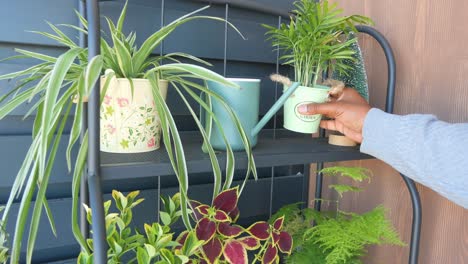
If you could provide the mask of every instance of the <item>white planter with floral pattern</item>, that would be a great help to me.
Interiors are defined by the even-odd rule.
[[[133,79],[134,89],[134,93],[133,98],[129,80],[125,78],[117,78],[113,77],[107,90],[100,111],[100,147],[101,151],[115,153],[137,153],[153,151],[160,147],[161,133],[160,119],[158,115],[153,97],[151,83],[145,79]],[[163,80],[159,82],[159,89],[164,99],[166,99],[168,82]],[[101,88],[105,81],[105,77],[101,77]]]

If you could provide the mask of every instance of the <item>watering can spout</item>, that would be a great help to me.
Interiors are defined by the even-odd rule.
[[[296,82],[294,82],[291,86],[286,89],[283,94],[275,103],[269,110],[265,115],[257,124],[253,129],[251,132],[251,136],[254,137],[258,135],[258,134],[261,130],[266,124],[277,112],[284,104],[287,100],[294,92],[300,85],[300,83]]]

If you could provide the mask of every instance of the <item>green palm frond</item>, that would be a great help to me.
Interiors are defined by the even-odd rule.
[[[342,62],[345,60],[353,60],[354,51],[350,49],[351,45],[357,40],[353,38],[347,40],[345,36],[352,32],[356,32],[355,24],[368,24],[372,23],[370,19],[363,16],[354,15],[350,16],[341,16],[342,10],[338,8],[336,3],[331,4],[326,0],[317,2],[313,0],[299,0],[294,3],[295,8],[288,24],[281,24],[279,28],[267,25],[263,25],[268,29],[267,35],[268,39],[272,41],[273,46],[284,54],[281,58],[284,64],[293,66],[295,71],[295,80],[306,86],[314,86],[322,72],[329,68],[339,71],[345,71],[350,68]]]

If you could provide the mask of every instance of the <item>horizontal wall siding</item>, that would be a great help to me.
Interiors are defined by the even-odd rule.
[[[229,19],[245,36],[245,41],[231,27],[228,32],[227,55],[227,77],[262,78],[261,91],[260,115],[264,115],[274,102],[282,88],[269,81],[268,76],[277,71],[276,53],[265,39],[265,30],[261,24],[278,25],[278,17],[244,10],[237,8],[230,8]],[[42,36],[28,31],[43,31],[52,32],[46,21],[56,24],[77,24],[78,20],[75,14],[78,1],[49,0],[17,0],[0,4],[0,59],[15,55],[15,47],[56,56],[67,50],[63,46]],[[47,195],[57,226],[58,237],[53,237],[45,215],[41,221],[33,263],[75,263],[79,248],[72,235],[70,226],[71,190],[72,175],[68,171],[65,158],[65,152],[69,135],[65,135],[60,145],[55,167],[52,172]],[[271,212],[285,204],[303,200],[303,165],[278,168],[258,168],[260,181],[249,183],[240,200],[241,218],[240,223],[246,224],[255,220],[267,218]],[[34,112],[29,118],[23,118],[35,100],[14,111],[0,122],[0,204],[7,202],[11,187],[31,142],[31,129],[34,117]],[[224,67],[224,37],[225,23],[220,21],[199,20],[182,26],[164,41],[162,53],[185,52],[202,58],[214,65],[210,69],[222,75]],[[142,190],[141,196],[147,200],[135,210],[135,226],[141,228],[144,223],[156,221],[158,203],[157,194],[158,182],[156,176],[131,181],[111,181],[102,183],[106,201],[110,198],[110,193],[114,188],[123,191]],[[162,1],[142,0],[129,0],[129,4],[124,32],[137,31],[137,44],[140,45],[150,35],[161,27],[162,9]],[[164,0],[164,23],[167,24],[181,16],[205,6],[204,3],[186,0]],[[180,130],[194,130],[196,126],[174,89],[169,89],[168,102]],[[211,196],[211,174],[190,174],[190,192],[192,198],[208,202]],[[108,30],[104,16],[116,21],[125,2],[124,0],[116,1],[104,1],[100,3],[103,36],[108,37]],[[31,59],[0,61],[0,75],[24,69],[38,63]],[[163,194],[171,194],[177,191],[177,182],[175,177],[161,177],[160,185]],[[225,6],[213,6],[199,14],[225,18]],[[17,84],[17,80],[2,80],[0,84],[0,96],[5,95]],[[257,0],[259,2],[290,10],[292,0],[273,1]],[[7,229],[12,235],[19,203],[14,203]],[[78,41],[76,31],[65,27],[61,27],[68,36]],[[266,128],[277,128],[281,122],[272,120]],[[237,171],[235,179],[242,179],[245,171]],[[285,67],[279,67],[280,72],[286,73],[290,70]],[[156,55],[161,52],[161,46],[153,51]],[[69,132],[70,122],[66,125],[65,134]],[[198,109],[198,105],[190,101],[194,109]],[[179,224],[175,229],[183,227]],[[73,156],[77,155],[74,149]]]

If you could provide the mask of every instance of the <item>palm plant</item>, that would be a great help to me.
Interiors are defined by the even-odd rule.
[[[311,0],[299,0],[294,3],[295,8],[289,24],[283,24],[278,28],[267,25],[263,25],[269,30],[267,34],[275,47],[285,54],[280,58],[284,60],[284,64],[294,66],[295,80],[304,86],[313,87],[317,84],[317,80],[323,71],[329,68],[342,72],[348,70],[349,66],[342,61],[345,60],[353,60],[354,51],[349,47],[358,40],[354,38],[347,39],[350,32],[357,32],[354,24],[368,24],[372,23],[370,19],[366,17],[358,15],[344,16],[340,17],[342,10],[337,7],[337,3],[329,4],[328,0],[319,1]]]
[[[20,208],[16,221],[11,254],[11,262],[16,264],[19,260],[21,245],[33,197],[35,201],[28,236],[26,262],[31,262],[42,210],[45,209],[52,230],[55,235],[55,225],[45,195],[57,152],[67,121],[71,118],[72,124],[66,155],[68,170],[72,170],[71,152],[74,147],[80,148],[73,168],[72,191],[72,230],[83,251],[91,253],[80,231],[78,222],[79,194],[79,187],[87,156],[88,136],[87,131],[81,143],[77,143],[83,126],[83,116],[84,100],[105,69],[111,69],[116,76],[127,78],[142,77],[150,80],[157,109],[160,117],[164,144],[180,186],[182,218],[187,229],[192,229],[189,218],[190,206],[187,196],[188,184],[188,174],[183,145],[170,109],[159,92],[158,80],[164,78],[172,84],[194,119],[205,142],[204,149],[208,154],[212,163],[214,178],[214,186],[213,197],[231,186],[234,175],[235,162],[233,150],[227,149],[225,184],[222,186],[222,172],[214,151],[209,142],[208,137],[197,115],[188,102],[191,97],[202,106],[222,132],[222,128],[211,110],[210,100],[202,100],[200,93],[209,98],[221,101],[235,122],[242,137],[249,162],[246,179],[251,172],[256,179],[256,171],[249,141],[235,114],[221,97],[207,89],[205,85],[197,84],[193,79],[218,82],[236,89],[236,85],[217,74],[200,66],[178,62],[177,57],[183,57],[209,65],[201,60],[189,55],[181,53],[168,54],[163,56],[151,56],[152,51],[172,32],[179,26],[190,21],[198,19],[224,20],[220,18],[194,15],[208,7],[203,8],[184,16],[165,26],[147,38],[139,48],[135,44],[135,32],[126,35],[122,32],[127,6],[125,5],[116,24],[107,19],[110,30],[110,41],[101,38],[101,55],[88,60],[87,49],[81,47],[66,35],[56,26],[49,24],[55,34],[44,32],[36,32],[69,47],[66,52],[56,57],[20,49],[15,49],[20,55],[11,58],[31,58],[39,60],[38,64],[24,70],[0,76],[0,80],[18,78],[17,85],[0,99],[0,120],[23,103],[37,99],[25,116],[36,113],[32,130],[33,140],[14,182],[2,219],[6,223],[13,202],[17,197],[21,197]],[[87,34],[87,20],[78,14],[84,29],[71,25],[65,25]],[[109,83],[105,82],[102,88],[102,95],[104,95]],[[174,61],[170,64],[161,64],[164,59]],[[73,114],[72,109],[73,101],[77,104]]]

